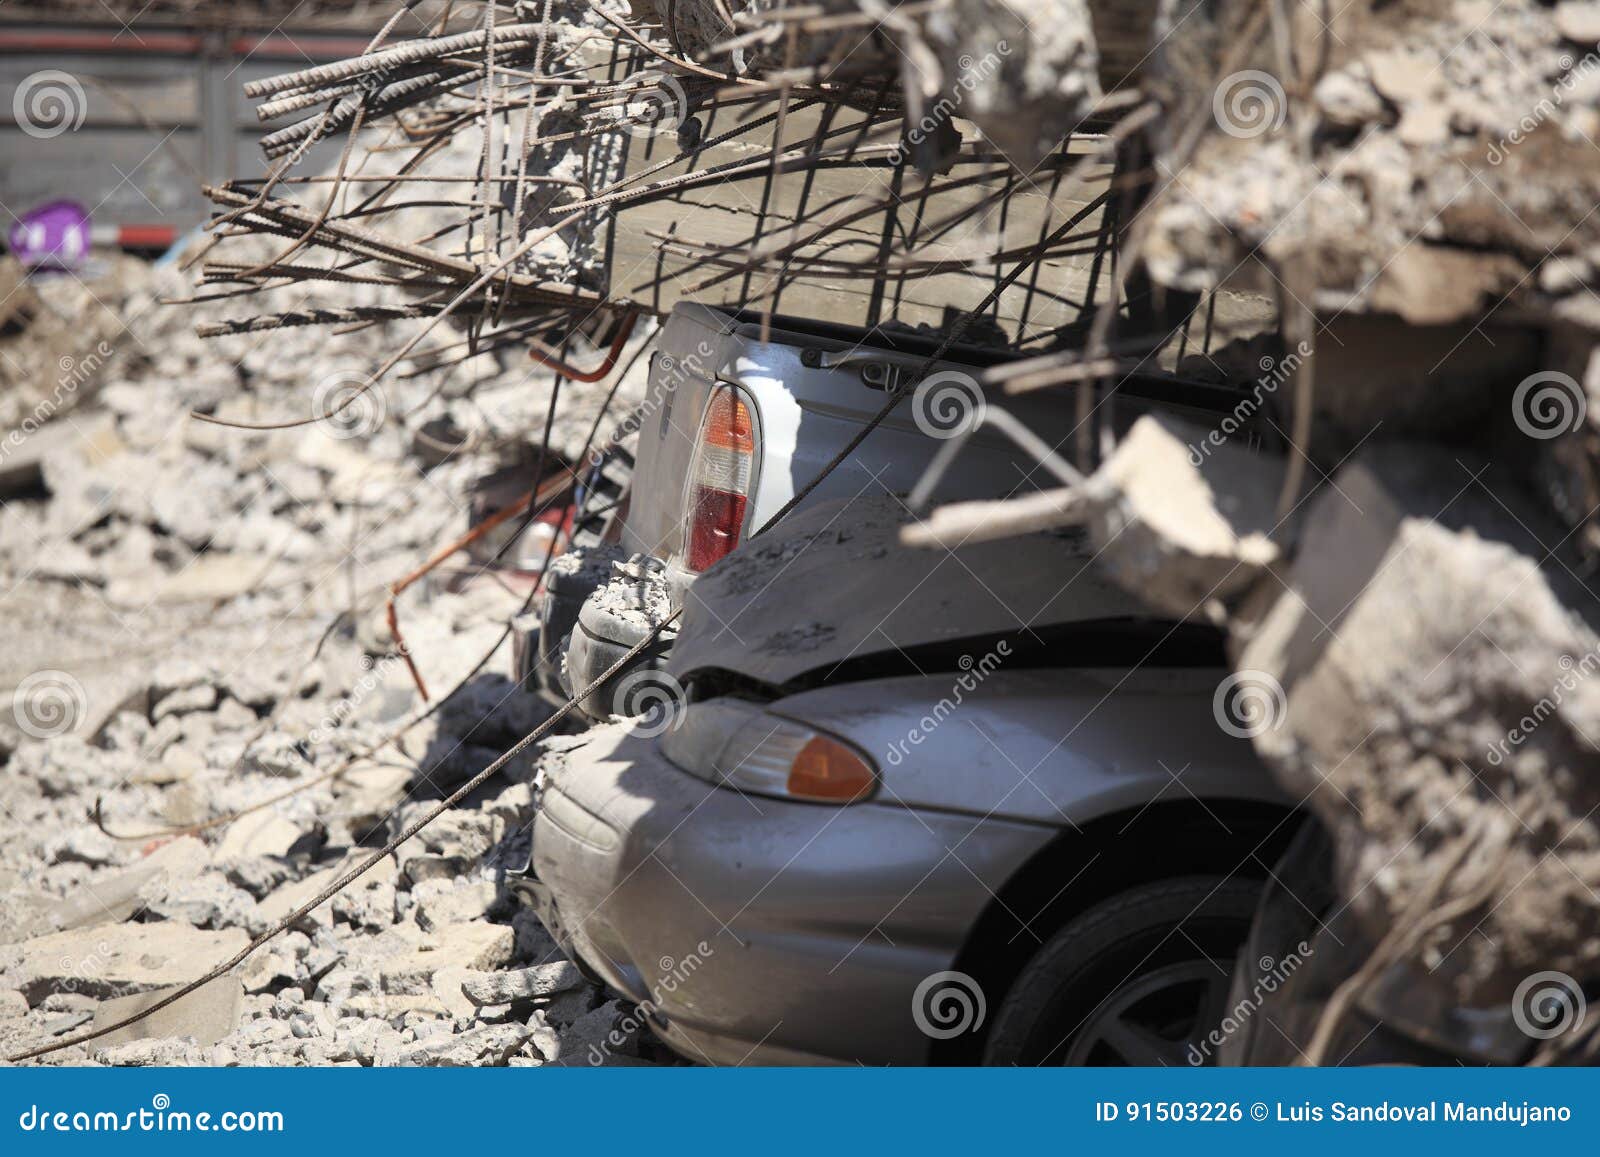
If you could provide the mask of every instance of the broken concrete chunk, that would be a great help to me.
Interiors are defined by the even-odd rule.
[[[562,1028],[574,1023],[590,1012],[598,1003],[601,991],[597,985],[585,983],[577,987],[548,998],[539,1006],[539,1010],[548,1024]]]
[[[106,597],[113,604],[140,608],[154,604],[206,603],[223,602],[254,590],[265,581],[278,560],[269,556],[206,553],[199,556],[186,567],[153,584],[148,576],[116,580],[107,586]]]
[[[292,778],[307,772],[310,765],[300,752],[297,740],[280,732],[272,732],[258,738],[250,746],[246,759],[246,765],[250,770],[277,777]]]
[[[420,994],[430,992],[430,980],[439,969],[456,966],[476,971],[490,971],[510,961],[515,937],[510,927],[483,922],[473,922],[445,926],[425,938],[416,949],[384,960],[379,967],[380,984],[384,992],[398,994]]]
[[[96,997],[80,991],[64,991],[49,994],[38,1004],[38,1008],[46,1012],[55,1013],[68,1013],[87,1012],[91,1015],[100,1002]]]
[[[414,886],[429,880],[443,880],[468,873],[495,844],[503,832],[503,825],[496,816],[483,813],[447,812],[420,833],[417,840],[398,850],[402,872]],[[410,817],[403,811],[394,818],[402,823]]]
[[[456,964],[437,971],[430,980],[430,989],[456,1021],[468,1021],[476,1014],[477,1008],[464,994],[462,988],[463,981],[474,973]]]
[[[99,1048],[92,1054],[97,1063],[112,1067],[192,1067],[206,1064],[207,1055],[201,1048],[186,1040],[164,1038],[136,1040],[113,1046]]]
[[[1557,30],[1568,40],[1587,46],[1593,46],[1600,41],[1600,4],[1590,0],[1567,0],[1556,6],[1553,16]]]
[[[385,1022],[376,1020],[365,1020],[359,1026],[351,1028],[348,1032],[341,1031],[337,1038],[360,1064],[372,1066],[380,1053],[393,1052],[402,1047],[403,1043],[399,1032]]]
[[[475,1005],[522,1004],[578,988],[586,982],[575,963],[560,962],[507,972],[470,973],[462,979],[461,992]]]
[[[269,948],[254,955],[242,966],[241,982],[244,992],[251,994],[276,991],[301,979],[293,954]]]
[[[234,698],[224,698],[212,716],[214,726],[219,732],[235,731],[256,726],[258,719],[254,712]]]
[[[418,994],[393,994],[365,992],[348,997],[339,1007],[344,1013],[365,1018],[375,1018],[388,1023],[399,1024],[410,1018],[450,1018],[455,1014],[434,993]]]
[[[76,414],[71,419],[52,423],[34,431],[14,446],[7,445],[9,452],[0,456],[0,498],[8,498],[35,490],[45,484],[44,466],[48,463],[66,463],[103,458],[122,448],[116,437],[114,420],[110,414],[98,412],[93,414]]]
[[[512,1065],[540,1065],[556,1061],[560,1054],[560,1037],[556,1029],[542,1019],[541,1015],[537,1013],[526,1022],[531,1031],[531,1035],[518,1058],[513,1058]]]
[[[1074,129],[1101,94],[1102,79],[1110,87],[1119,86],[1149,53],[1110,54],[1102,64],[1094,15],[1086,0],[964,0],[936,11],[929,19],[924,34],[938,61],[938,78],[917,67],[921,55],[900,53],[906,91],[938,81],[934,99],[957,102],[961,117],[979,125],[986,141],[993,144],[1020,170],[1029,171]],[[947,119],[932,107],[926,107],[914,141],[932,134],[929,127]],[[1140,12],[1148,20],[1154,6]]]
[[[229,881],[259,899],[263,898],[290,879],[295,873],[294,865],[284,860],[268,856],[242,856],[231,860],[227,867],[226,875]]]
[[[1600,716],[1600,649],[1595,601],[1543,544],[1562,537],[1507,479],[1456,451],[1401,444],[1365,450],[1313,499],[1288,587],[1252,627],[1235,665],[1283,688],[1278,705],[1252,739],[1294,798],[1305,798],[1336,840],[1339,890],[1370,935],[1379,939],[1435,881],[1444,851],[1466,840],[1474,854],[1451,875],[1444,897],[1472,888],[1489,865],[1482,905],[1436,931],[1418,950],[1432,972],[1465,1007],[1503,1006],[1522,977],[1546,968],[1586,977],[1600,969],[1600,938],[1593,934],[1593,891],[1600,888],[1600,788],[1595,779]],[[1561,856],[1550,855],[1547,833],[1560,833]]]
[[[267,809],[240,818],[229,825],[214,852],[214,858],[221,863],[249,857],[286,855],[301,837],[301,829],[277,812]]]
[[[532,1035],[532,1031],[520,1023],[489,1025],[459,1034],[439,1033],[419,1042],[390,1051],[380,1052],[377,1063],[385,1065],[438,1067],[445,1066],[488,1066],[505,1065]]]
[[[1329,123],[1342,127],[1356,127],[1382,119],[1385,114],[1385,107],[1382,99],[1369,81],[1348,71],[1327,73],[1316,85],[1313,95],[1319,110]]]
[[[217,978],[175,1002],[135,1023],[110,1032],[100,1040],[100,1047],[107,1048],[137,1040],[168,1038],[182,1038],[201,1046],[214,1045],[233,1032],[240,1022],[243,994],[238,977],[228,974]],[[95,1013],[94,1028],[100,1029],[148,1009],[179,989],[172,987],[110,1000],[100,1005]]]
[[[98,997],[121,996],[183,983],[230,958],[249,942],[244,930],[203,931],[170,922],[72,930],[37,938],[18,945],[19,959],[5,971],[6,982],[22,991],[34,1005],[51,993],[78,993]]]
[[[57,843],[51,853],[51,863],[78,863],[99,867],[112,863],[117,857],[118,845],[99,830],[79,828],[70,832]]]
[[[1439,74],[1439,62],[1415,51],[1403,49],[1370,53],[1365,59],[1375,89],[1395,105],[1403,106],[1428,99],[1443,87],[1443,81]]]
[[[169,715],[181,715],[199,711],[209,711],[216,705],[218,696],[215,687],[209,684],[202,683],[180,690],[176,690],[162,698],[156,703],[152,716],[153,720],[158,721]]]
[[[368,763],[356,765],[339,777],[337,784],[341,808],[347,815],[351,831],[363,837],[384,823],[390,814],[404,799],[413,774],[409,768],[392,764]]]
[[[395,881],[397,872],[392,855],[387,863],[358,878],[334,896],[330,904],[333,920],[360,929],[381,931],[392,925],[396,918],[396,894]]]
[[[1474,252],[1417,242],[1396,253],[1371,284],[1371,305],[1375,310],[1392,312],[1416,326],[1438,324],[1475,315],[1483,304],[1519,284],[1525,273],[1519,261],[1506,254]]]
[[[1167,611],[1186,616],[1211,603],[1221,603],[1247,590],[1277,559],[1275,502],[1281,485],[1282,463],[1240,446],[1223,426],[1210,430],[1173,419],[1147,416],[1136,422],[1116,451],[1084,486],[1086,503],[1092,511],[1089,525],[1104,568],[1126,588]]]
[[[36,926],[53,931],[65,931],[97,925],[118,923],[135,915],[147,905],[147,889],[157,886],[165,879],[188,876],[200,872],[209,859],[209,851],[201,841],[192,837],[182,837],[161,846],[142,861],[116,873],[97,874],[66,898],[50,905],[39,913]]]
[[[405,876],[411,884],[416,885],[432,881],[450,881],[469,872],[477,863],[477,859],[459,855],[444,855],[422,852],[407,856],[403,855],[405,849],[401,849]]]
[[[517,831],[529,825],[533,817],[533,798],[531,786],[527,783],[515,783],[487,805],[489,812],[499,818],[507,831]]]
[[[368,916],[386,928],[392,921],[388,919],[377,921],[377,912],[367,913],[367,905],[376,904],[379,911],[393,909],[393,884],[397,871],[394,856],[388,856],[354,880],[327,903],[305,914],[303,932],[328,927],[336,917],[351,923],[363,923]],[[363,849],[353,849],[336,862],[311,874],[296,882],[280,887],[260,902],[254,914],[255,926],[263,931],[313,899],[336,881],[371,860],[373,852]]]
[[[146,898],[151,913],[164,919],[180,921],[197,927],[210,928],[245,925],[255,904],[252,896],[228,882],[223,873],[211,871],[197,874],[164,873],[141,889],[141,895]]]
[[[413,887],[413,896],[416,901],[415,915],[418,925],[425,931],[435,931],[446,925],[482,919],[494,904],[499,890],[491,880],[426,880]]]

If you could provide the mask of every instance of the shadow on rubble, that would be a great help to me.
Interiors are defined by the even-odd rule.
[[[406,801],[358,840],[364,847],[380,846],[485,769],[554,712],[542,699],[517,687],[504,674],[482,671],[439,709],[437,723],[416,760],[416,772],[407,788]],[[494,870],[497,881],[503,884],[505,871],[526,866],[532,813],[530,785],[537,756],[537,745],[517,757],[458,802],[452,812],[478,820],[471,825],[480,835],[466,841],[468,849]],[[426,850],[459,824],[447,815],[418,834],[415,840]]]

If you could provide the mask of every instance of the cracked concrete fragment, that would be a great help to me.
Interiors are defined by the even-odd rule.
[[[1502,474],[1458,462],[1456,452],[1401,444],[1366,450],[1313,499],[1286,587],[1244,637],[1236,665],[1277,679],[1287,695],[1284,715],[1255,737],[1255,745],[1293,795],[1305,798],[1336,839],[1339,892],[1375,940],[1392,927],[1437,871],[1443,851],[1464,838],[1473,848],[1444,897],[1488,871],[1494,875],[1483,902],[1427,939],[1420,959],[1464,1006],[1484,1008],[1507,999],[1520,979],[1543,968],[1589,977],[1600,967],[1600,930],[1593,921],[1592,896],[1600,881],[1600,778],[1600,678],[1600,607],[1540,545],[1561,537]]]
[[[1273,536],[1278,520],[1274,511],[1283,465],[1221,437],[1220,432],[1166,417],[1147,416],[1137,421],[1109,459],[1084,486],[1090,531],[1105,571],[1153,605],[1182,616],[1207,606],[1216,607],[1249,589],[1281,555]]]

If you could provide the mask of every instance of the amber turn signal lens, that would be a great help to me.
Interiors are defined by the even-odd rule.
[[[833,803],[848,803],[865,798],[872,793],[875,783],[874,771],[870,764],[852,748],[827,737],[815,736],[806,743],[792,761],[787,781],[787,791],[793,797]]]

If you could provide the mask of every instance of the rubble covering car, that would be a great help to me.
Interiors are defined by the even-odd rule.
[[[1217,728],[1211,703],[1226,667],[1213,631],[1154,615],[1097,573],[1080,538],[1057,533],[955,552],[912,551],[897,542],[908,512],[896,498],[881,495],[819,504],[733,554],[695,581],[667,673],[686,693],[639,720],[600,727],[546,761],[524,888],[564,949],[647,1011],[658,1034],[688,1059],[726,1063],[990,1061],[996,1063],[1179,1063],[1218,1019],[1265,869],[1294,829],[1291,810],[1248,745]],[[966,1022],[947,1032],[951,985],[968,999]]]
[[[1017,356],[1003,345],[953,344],[929,365],[942,343],[932,334],[786,318],[772,319],[681,302],[662,330],[644,401],[634,414],[639,443],[629,499],[614,543],[571,553],[553,563],[539,612],[518,622],[514,665],[521,684],[559,703],[595,681],[679,605],[696,577],[734,550],[817,476],[884,404],[885,391],[915,380],[948,390],[951,405],[971,412],[1000,404],[1052,446],[1066,441],[1080,423],[1072,411],[1034,397],[988,398],[977,378],[983,369]],[[937,397],[918,395],[891,414],[799,507],[869,492],[910,492],[945,442]],[[1119,433],[1152,409],[1213,421],[1235,407],[1241,395],[1232,387],[1149,370],[1127,375],[1103,395],[1107,423]],[[983,429],[968,439],[959,466],[939,488],[940,499],[993,498],[1037,490],[1049,480],[1034,456],[996,430]],[[580,703],[590,720],[637,713],[623,691],[647,685],[629,675],[662,667],[677,631],[671,626],[627,670],[614,676]]]

